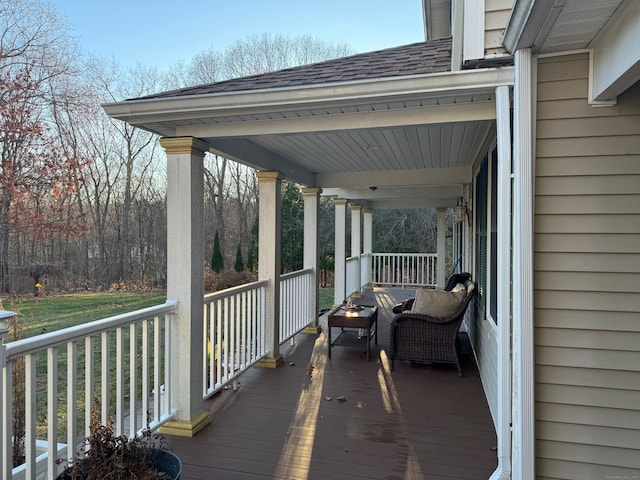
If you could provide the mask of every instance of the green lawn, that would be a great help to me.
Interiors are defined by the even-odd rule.
[[[333,302],[334,290],[333,288],[319,288],[319,310],[325,309],[329,309],[333,306]]]
[[[102,293],[89,293],[73,294],[45,297],[36,297],[2,302],[2,309],[18,312],[23,329],[22,338],[25,338],[100,319],[164,303],[167,295],[131,293]],[[333,288],[319,288],[319,309],[327,309],[333,306]]]
[[[18,312],[20,321],[23,328],[22,338],[25,338],[85,323],[123,313],[129,312],[164,303],[167,295],[128,293],[109,293],[101,292],[63,295],[46,297],[37,297],[3,302],[3,309]]]

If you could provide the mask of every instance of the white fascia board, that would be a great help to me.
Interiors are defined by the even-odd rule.
[[[262,90],[217,93],[168,98],[137,99],[120,102],[103,104],[103,108],[110,117],[122,120],[134,125],[143,125],[149,122],[166,122],[203,117],[216,117],[298,109],[319,108],[325,106],[334,106],[347,105],[359,102],[383,101],[387,100],[416,97],[427,97],[434,98],[456,94],[466,94],[492,92],[500,85],[513,85],[513,67],[504,67],[497,69],[483,69],[389,78],[308,86],[301,86]]]
[[[623,4],[624,11],[619,14],[594,41],[591,46],[592,52],[590,56],[590,87],[589,96],[590,103],[603,102],[613,103],[618,96],[640,79],[640,2],[634,1]]]
[[[503,44],[508,51],[513,54],[517,49],[532,48],[534,52],[540,47],[546,38],[565,4],[562,2],[556,2],[553,0],[516,0],[511,12],[503,38]]]
[[[464,0],[463,22],[464,26],[463,51],[463,61],[482,59],[485,55],[484,51],[485,39],[485,0]]]

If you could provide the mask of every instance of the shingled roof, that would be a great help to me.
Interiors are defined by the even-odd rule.
[[[422,42],[349,56],[317,63],[234,79],[180,89],[142,97],[146,99],[179,97],[227,92],[236,92],[298,86],[383,78],[445,72],[451,70],[451,37],[426,42]]]

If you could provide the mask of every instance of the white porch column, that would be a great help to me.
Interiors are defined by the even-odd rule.
[[[360,293],[362,284],[361,277],[361,250],[362,252],[361,243],[361,214],[362,208],[360,205],[350,204],[351,212],[351,258],[357,258],[356,286],[357,284],[356,298]],[[349,294],[353,294],[355,292],[346,292]]]
[[[275,368],[284,362],[279,350],[280,284],[281,262],[281,185],[283,177],[280,172],[270,171],[260,171],[256,173],[259,184],[259,233],[258,278],[263,279],[268,279],[268,285],[265,302],[266,308],[265,317],[265,341],[267,356],[256,365],[261,366]]]
[[[177,312],[171,319],[171,369],[169,390],[171,407],[176,409],[177,418],[164,425],[160,431],[164,433],[183,436],[193,436],[210,422],[210,416],[203,409],[203,313],[204,291],[204,192],[203,182],[204,174],[203,157],[209,146],[196,138],[186,137],[182,138],[162,138],[160,142],[167,155],[167,298],[177,301]]]
[[[534,62],[530,48],[515,51],[514,58],[515,71],[514,88],[514,132],[513,233],[513,412],[512,477],[524,480],[535,479],[535,416],[533,298],[533,169],[534,153],[532,108],[534,92],[533,86]]]
[[[303,188],[302,190],[304,205],[304,242],[303,265],[303,269],[312,269],[313,283],[311,289],[307,312],[309,322],[309,326],[305,328],[304,332],[309,333],[316,334],[320,332],[318,320],[319,304],[318,300],[319,294],[319,200],[322,190],[318,188]]]
[[[347,200],[343,199],[334,199],[335,213],[335,230],[334,253],[334,307],[338,307],[346,297],[346,239],[345,235],[346,217],[346,208]]]
[[[445,216],[446,212],[446,208],[437,208],[437,266],[436,270],[437,282],[436,287],[442,289],[445,287],[446,281],[446,222]]]
[[[368,263],[366,270],[366,278],[363,279],[367,286],[370,286],[372,279],[371,266],[372,264],[370,256],[372,254],[372,238],[373,234],[372,225],[373,209],[369,208],[363,208],[363,253],[369,256],[366,260]]]

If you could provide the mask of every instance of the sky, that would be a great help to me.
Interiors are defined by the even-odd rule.
[[[291,37],[310,35],[335,45],[345,43],[359,53],[424,41],[421,0],[168,0],[49,0],[52,7],[59,12],[79,41],[83,51],[105,58],[114,57],[121,65],[132,67],[139,63],[164,69],[182,60],[188,62],[193,56],[210,48],[221,51],[237,40],[244,40],[255,34],[281,34]]]

